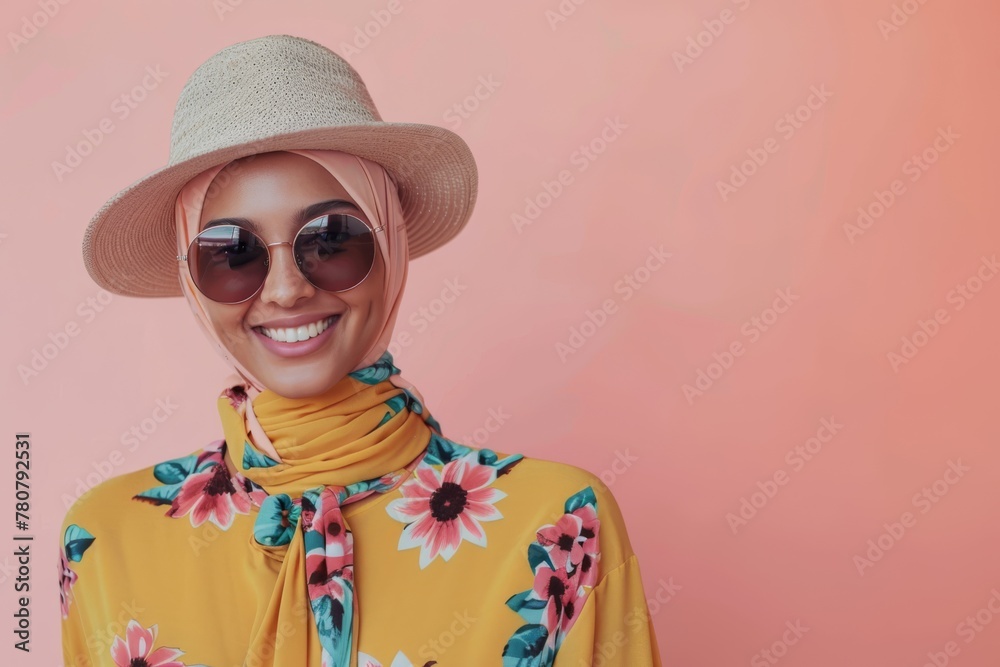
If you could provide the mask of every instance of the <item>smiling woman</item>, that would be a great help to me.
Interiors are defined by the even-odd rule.
[[[289,36],[269,36],[234,45],[211,57],[187,82],[175,112],[170,165],[117,194],[92,218],[83,243],[89,275],[111,293],[145,297],[184,296],[208,338],[235,371],[216,397],[221,429],[178,457],[104,481],[70,507],[62,525],[60,563],[63,645],[66,664],[352,667],[503,664],[508,667],[572,667],[597,664],[655,667],[661,665],[636,556],[615,498],[595,474],[575,466],[477,447],[448,438],[416,387],[403,379],[388,350],[411,259],[445,244],[465,226],[476,200],[477,170],[465,141],[443,127],[382,122],[360,77],[342,58],[318,44]]]

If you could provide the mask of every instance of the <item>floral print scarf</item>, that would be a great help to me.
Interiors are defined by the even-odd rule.
[[[296,399],[284,398],[267,389],[250,402],[244,385],[229,386],[217,400],[226,440],[226,458],[244,484],[247,498],[259,508],[251,544],[281,560],[278,578],[269,604],[252,629],[247,661],[252,665],[316,665],[315,653],[320,652],[322,667],[356,667],[359,624],[352,534],[341,511],[342,506],[399,487],[425,456],[433,431],[440,435],[440,427],[423,406],[423,400],[414,387],[396,386],[401,379],[388,351],[374,364],[354,371],[320,396]],[[248,421],[255,418],[282,459],[279,463],[255,446]],[[305,614],[312,614],[306,635],[299,631]],[[241,494],[220,494],[231,499]]]

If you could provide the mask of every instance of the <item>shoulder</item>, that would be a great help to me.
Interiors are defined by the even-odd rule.
[[[134,471],[110,477],[88,489],[83,483],[74,490],[73,495],[63,494],[63,504],[66,509],[60,528],[60,540],[64,542],[76,535],[87,533],[93,536],[100,532],[103,536],[126,535],[130,531],[148,520],[150,506],[171,504],[170,489],[180,485],[206,458],[218,454],[217,443],[213,443],[177,457],[159,462]]]
[[[593,472],[572,464],[484,448],[471,447],[440,438],[434,438],[429,449],[429,462],[444,464],[460,458],[473,466],[493,469],[490,474],[482,473],[477,479],[489,479],[489,485],[503,494],[494,504],[506,521],[517,526],[519,539],[526,547],[548,536],[576,533],[573,538],[578,539],[594,531],[593,544],[600,550],[600,570],[606,573],[624,562],[634,554],[623,515],[612,490]]]

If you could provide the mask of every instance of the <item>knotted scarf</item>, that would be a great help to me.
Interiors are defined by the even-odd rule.
[[[438,424],[424,408],[419,393],[394,386],[389,378],[399,373],[387,351],[377,363],[349,374],[323,395],[302,399],[287,399],[267,390],[253,399],[252,410],[283,460],[280,464],[259,450],[245,426],[247,399],[244,385],[227,388],[218,400],[229,460],[246,481],[244,489],[259,508],[253,531],[253,543],[273,557],[283,559],[272,597],[252,629],[247,665],[320,665],[327,667],[356,667],[360,619],[357,592],[355,588],[353,537],[341,510],[344,505],[397,488],[423,458],[433,430],[440,432]],[[312,618],[303,637],[302,607],[311,607]],[[313,654],[318,646],[322,656]]]

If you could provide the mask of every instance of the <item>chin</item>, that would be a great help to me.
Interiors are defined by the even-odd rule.
[[[268,389],[281,396],[292,399],[307,398],[318,395],[331,387],[332,383],[328,385],[313,385],[302,383],[290,383],[274,382],[267,386]]]
[[[285,398],[307,398],[326,392],[350,372],[346,369],[343,374],[327,372],[321,373],[309,372],[305,372],[296,373],[290,372],[277,372],[260,375],[255,374],[264,384],[270,390]]]

